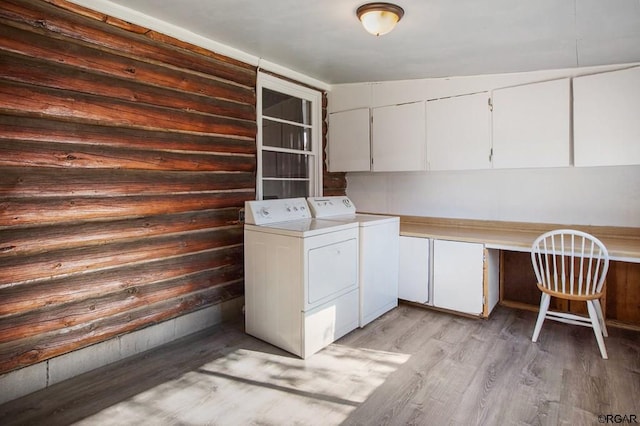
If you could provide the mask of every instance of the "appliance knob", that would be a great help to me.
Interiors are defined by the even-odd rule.
[[[262,207],[260,211],[259,212],[261,216],[265,217],[269,216],[270,212],[269,211],[266,207]]]

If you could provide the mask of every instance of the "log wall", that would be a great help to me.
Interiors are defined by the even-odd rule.
[[[237,210],[255,196],[256,71],[254,67],[61,0],[1,0],[0,5],[0,374],[243,295],[243,233]],[[344,175],[324,174],[328,194],[343,194],[346,185]]]

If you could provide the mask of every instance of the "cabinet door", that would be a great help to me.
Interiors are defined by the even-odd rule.
[[[427,80],[423,79],[418,79],[414,80],[405,80],[377,82],[371,84],[371,108],[393,105],[397,105],[422,101],[427,98]]]
[[[486,92],[430,101],[426,102],[426,123],[427,157],[429,170],[463,170],[486,169],[491,167],[490,155],[491,151],[489,94]]]
[[[493,168],[514,168],[565,167],[571,165],[570,127],[571,121],[570,79],[563,79],[494,90],[492,96]]]
[[[427,304],[429,301],[429,238],[421,238],[400,236],[400,258],[399,267],[398,298],[409,301]]]
[[[482,244],[439,240],[434,240],[433,251],[433,302],[434,306],[476,315],[481,315],[483,311],[484,248]]]
[[[328,164],[328,171],[333,172],[360,171],[369,171],[371,159],[370,152],[370,117],[368,108],[355,109],[355,110],[332,113],[329,115]]]
[[[372,101],[372,83],[350,83],[346,84],[341,84],[333,85],[329,93],[328,91],[328,104],[327,108],[329,113],[344,111],[362,108],[367,108],[371,107]]]
[[[574,161],[576,166],[640,165],[640,67],[573,78],[574,136]]]
[[[372,109],[372,171],[411,171],[426,170],[425,108],[425,101],[405,104],[381,107]]]

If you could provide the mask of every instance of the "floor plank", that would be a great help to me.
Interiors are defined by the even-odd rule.
[[[640,332],[612,328],[606,342],[610,359],[602,360],[591,329],[550,322],[545,323],[537,344],[530,341],[536,313],[498,307],[489,320],[472,319],[402,304],[398,308],[347,336],[305,361],[243,333],[242,321],[224,324],[157,349],[83,375],[0,406],[0,425],[46,424],[51,425],[205,425],[406,425],[456,424],[475,425],[553,425],[600,424],[598,415],[635,415],[640,422]]]

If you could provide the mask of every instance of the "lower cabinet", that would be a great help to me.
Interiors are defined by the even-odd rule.
[[[429,287],[430,278],[429,251],[430,239],[425,238],[400,236],[400,256],[399,269],[398,298],[403,300],[426,304],[430,302],[429,292],[430,286]]]
[[[485,244],[402,236],[400,240],[400,265],[399,298],[405,300],[472,315],[487,317],[499,301],[499,250],[486,249]]]
[[[433,255],[433,306],[476,315],[481,315],[483,311],[484,246],[481,244],[440,240],[434,240]]]

